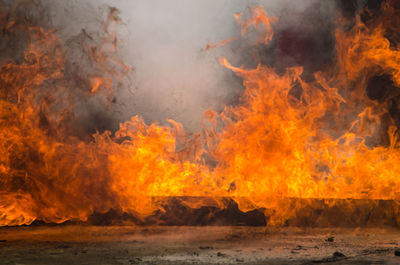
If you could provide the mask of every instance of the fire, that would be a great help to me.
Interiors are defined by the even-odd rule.
[[[4,31],[21,30],[28,34],[30,41],[22,62],[13,61],[1,64],[0,81],[0,150],[3,155],[0,159],[0,226],[29,224],[36,220],[57,223],[73,220],[85,221],[94,212],[105,212],[111,209],[120,209],[124,212],[146,216],[158,209],[163,197],[178,196],[203,196],[211,198],[232,197],[244,211],[257,208],[274,209],[274,218],[270,223],[280,224],[292,213],[292,209],[284,203],[285,198],[375,199],[400,199],[400,155],[397,124],[388,111],[391,100],[381,101],[369,99],[366,90],[369,80],[375,76],[389,75],[397,89],[400,85],[400,53],[397,44],[392,44],[386,36],[386,28],[397,26],[388,22],[398,11],[386,3],[382,9],[383,15],[364,23],[359,19],[351,30],[337,29],[336,34],[336,61],[329,71],[314,73],[315,81],[308,82],[302,79],[302,67],[288,68],[284,74],[278,74],[272,67],[260,64],[254,69],[232,66],[226,58],[221,58],[221,64],[230,69],[243,79],[245,90],[238,105],[227,107],[220,113],[210,110],[204,114],[204,130],[196,134],[187,134],[178,122],[168,120],[171,126],[149,125],[137,116],[122,124],[116,133],[107,132],[94,134],[90,140],[80,138],[71,132],[73,112],[69,105],[68,88],[64,86],[65,49],[55,31],[37,27],[24,27],[16,21],[1,21]],[[123,78],[132,68],[113,58],[117,38],[109,26],[119,22],[117,11],[112,9],[105,24],[107,28],[103,47],[89,47],[89,55],[105,75],[88,77],[88,94],[112,94],[113,77]],[[273,37],[273,24],[276,18],[270,18],[261,6],[251,9],[247,20],[242,13],[235,16],[245,37],[250,27],[254,25],[260,35],[254,45],[270,43]],[[301,89],[301,96],[292,93],[293,89]],[[210,166],[209,160],[214,161],[215,167]],[[385,145],[379,141],[388,138]]]
[[[271,41],[273,37],[273,33],[272,26],[277,19],[276,17],[270,18],[262,6],[255,6],[251,9],[248,9],[247,12],[249,14],[247,19],[243,17],[246,15],[243,13],[238,13],[234,14],[236,21],[241,27],[241,32],[242,36],[246,36],[246,34],[250,33],[252,28],[259,30],[257,39],[255,42],[256,45],[262,43],[267,44]]]

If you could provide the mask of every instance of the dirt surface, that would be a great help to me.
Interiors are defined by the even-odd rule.
[[[280,229],[249,227],[135,227],[129,226],[117,227],[73,226],[39,226],[35,227],[0,228],[0,264],[30,264],[35,265],[62,264],[93,264],[97,265],[114,264],[275,264],[400,264],[400,251],[396,248],[400,246],[400,231],[369,229],[296,229],[292,228]]]

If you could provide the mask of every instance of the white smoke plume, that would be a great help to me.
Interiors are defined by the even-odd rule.
[[[322,31],[332,34],[329,30],[337,16],[336,1],[325,2],[313,0],[295,1],[287,1],[271,0],[267,1],[215,0],[188,1],[182,0],[149,0],[145,1],[133,0],[90,0],[80,1],[42,0],[43,4],[48,11],[52,25],[60,30],[60,34],[66,43],[84,30],[89,33],[97,32],[101,26],[101,22],[110,6],[116,7],[120,11],[119,15],[122,23],[118,28],[118,55],[125,63],[134,67],[134,72],[129,82],[119,89],[115,88],[115,105],[110,109],[106,109],[97,102],[85,102],[78,114],[90,124],[108,129],[117,127],[119,122],[124,121],[135,115],[141,116],[149,123],[156,121],[163,123],[167,117],[182,123],[188,131],[196,131],[200,129],[203,112],[210,108],[220,110],[227,104],[235,102],[242,88],[241,81],[219,64],[219,57],[224,56],[237,66],[253,61],[251,48],[237,41],[219,48],[206,51],[205,45],[217,43],[222,40],[240,35],[240,29],[234,20],[233,13],[242,12],[253,5],[262,4],[269,15],[278,17],[277,30],[291,28],[300,33]],[[272,62],[277,68],[300,63],[293,59],[291,54],[280,54],[268,48],[262,55],[267,62]],[[319,57],[331,57],[331,54],[325,55]],[[314,64],[312,60],[305,64]],[[320,46],[326,43],[318,42]],[[312,49],[322,48],[318,46]]]

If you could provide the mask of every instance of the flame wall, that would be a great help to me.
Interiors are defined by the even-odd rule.
[[[130,112],[115,116],[111,111],[124,110],[119,101],[135,83],[134,67],[123,61],[119,49],[118,28],[122,22],[119,9],[104,6],[104,19],[93,30],[83,29],[71,39],[48,25],[46,2],[21,2],[3,3],[0,21],[4,37],[1,44],[14,52],[9,55],[3,54],[0,78],[0,149],[4,155],[0,159],[0,226],[29,224],[36,220],[59,223],[69,220],[85,220],[94,212],[106,212],[111,208],[139,216],[148,216],[161,207],[163,197],[180,196],[194,196],[208,198],[189,206],[194,208],[210,204],[223,207],[222,197],[232,197],[242,210],[267,209],[272,211],[270,224],[281,224],[297,212],[289,207],[282,207],[286,198],[399,200],[398,97],[400,87],[397,8],[394,2],[383,2],[380,8],[357,11],[350,18],[339,14],[331,21],[324,21],[322,33],[312,27],[306,31],[301,27],[292,28],[290,22],[279,23],[279,16],[270,16],[263,6],[257,5],[234,15],[237,29],[231,39],[221,43],[238,51],[247,50],[243,66],[232,66],[241,61],[241,56],[220,59],[221,67],[234,73],[244,86],[235,103],[225,105],[218,110],[206,109],[201,120],[201,129],[196,133],[187,133],[181,123],[169,118],[164,125],[136,115],[117,125]],[[174,83],[195,78],[204,78],[203,72],[187,67],[188,75],[172,66]],[[319,7],[318,17],[333,10],[312,0],[301,7]],[[220,47],[205,43],[198,57]],[[329,49],[319,40],[320,33],[335,43]],[[320,49],[324,56],[315,55],[309,48]],[[181,99],[189,102],[198,98],[195,94]],[[138,110],[146,111],[149,107],[146,102]],[[291,11],[300,18],[305,11]],[[160,65],[169,66],[159,54]],[[152,58],[152,50],[140,55]],[[191,118],[198,110],[186,113]],[[152,78],[142,72],[142,77]],[[186,61],[189,65],[193,58]]]

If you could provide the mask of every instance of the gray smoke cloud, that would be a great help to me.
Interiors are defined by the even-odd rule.
[[[89,100],[80,106],[78,115],[88,124],[105,123],[104,128],[113,128],[133,115],[138,115],[144,118],[148,123],[157,121],[163,124],[168,117],[182,123],[190,131],[196,131],[200,129],[203,112],[209,108],[220,110],[227,104],[234,102],[242,89],[241,80],[237,79],[232,72],[219,65],[219,56],[225,56],[235,65],[247,64],[251,59],[252,50],[246,44],[234,43],[213,50],[205,51],[207,43],[213,44],[225,39],[240,35],[240,30],[233,17],[234,12],[241,12],[256,4],[262,4],[270,15],[279,17],[276,27],[278,37],[280,32],[290,28],[297,34],[312,35],[316,32],[329,33],[337,14],[337,1],[324,2],[313,0],[295,1],[283,0],[255,1],[231,0],[204,0],[198,1],[176,0],[148,0],[144,1],[134,0],[89,0],[83,1],[41,0],[49,12],[53,26],[59,29],[61,38],[67,42],[82,33],[83,28],[87,32],[97,32],[101,26],[101,22],[110,5],[119,9],[122,22],[118,29],[118,55],[126,63],[134,67],[134,72],[129,81],[116,90],[115,99],[116,104],[110,109],[104,108],[99,100]],[[297,53],[290,50],[279,53],[284,48],[275,47],[262,53],[263,58],[278,68],[300,64],[303,58],[297,58]],[[283,41],[283,45],[296,45],[289,42],[299,41],[297,37]],[[319,42],[313,49],[320,49],[325,43]],[[313,59],[304,62],[313,65]],[[307,46],[307,35],[304,41]],[[323,39],[327,36],[316,36]],[[325,55],[317,55],[323,59]],[[304,52],[300,46],[300,53]]]

